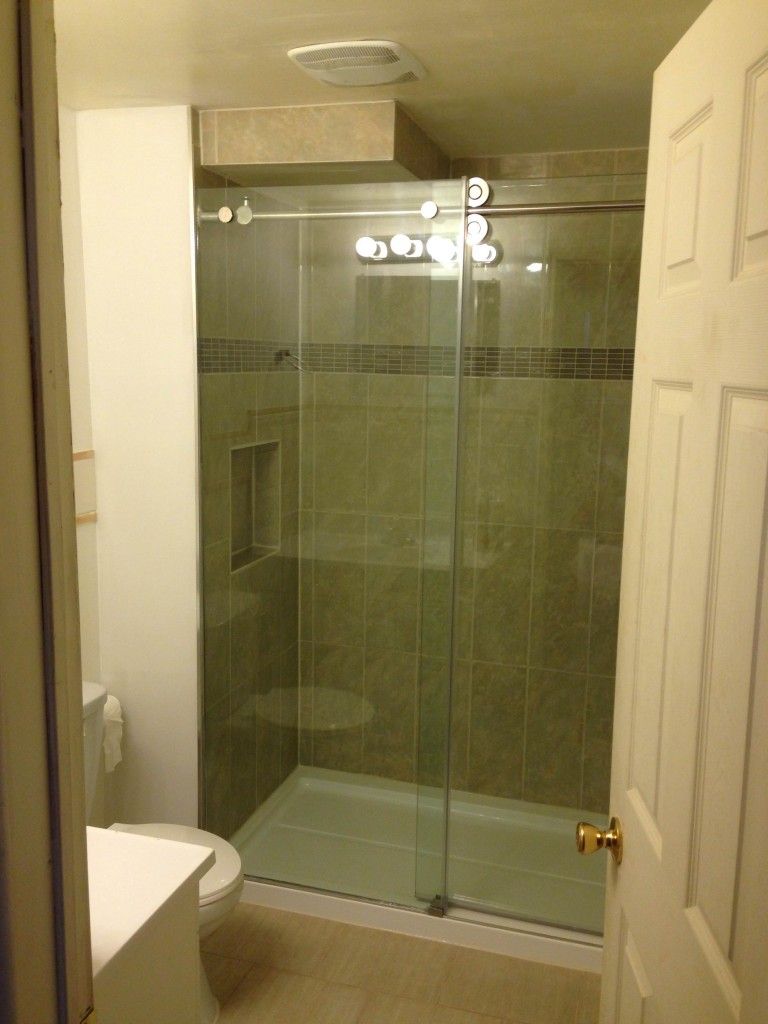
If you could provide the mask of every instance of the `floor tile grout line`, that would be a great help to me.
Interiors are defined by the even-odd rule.
[[[574,1024],[575,1014],[553,1020],[540,1014],[512,1017],[484,1012],[480,1007],[468,1008],[464,999],[459,1006],[454,998],[446,998],[446,983],[456,969],[457,961],[462,957],[474,960],[481,958],[487,964],[499,964],[499,960],[538,976],[537,985],[542,985],[542,975],[551,974],[553,982],[559,977],[573,984],[574,1011],[578,1011],[583,1005],[588,975],[582,971],[529,962],[520,958],[485,952],[468,947],[451,946],[446,950],[444,944],[421,938],[311,917],[311,921],[331,924],[341,942],[354,940],[356,932],[368,932],[368,941],[385,945],[399,942],[406,948],[430,947],[443,953],[438,971],[439,979],[434,983],[435,999],[424,998],[360,980],[355,982],[334,977],[335,968],[331,960],[333,943],[328,944],[317,961],[304,967],[294,964],[284,968],[273,963],[206,951],[221,959],[244,963],[250,965],[243,977],[222,1002],[225,1007],[257,971],[261,972],[266,980],[278,977],[301,977],[335,989],[343,989],[359,993],[365,999],[356,1018],[358,1020],[373,999],[388,998],[440,1009],[453,1010],[503,1024]],[[281,920],[307,917],[306,915],[253,906],[253,927],[248,929],[252,941],[271,924],[276,931]],[[265,945],[267,936],[262,935]],[[369,949],[371,957],[375,950]]]
[[[249,961],[250,965],[248,969],[240,980],[233,988],[224,999],[220,1001],[222,1011],[234,997],[237,992],[241,989],[252,974],[257,970],[271,970],[265,964],[254,961]]]

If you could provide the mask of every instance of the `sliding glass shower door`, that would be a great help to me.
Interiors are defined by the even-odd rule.
[[[464,265],[462,181],[353,186],[200,189],[199,263],[203,569],[205,647],[204,826],[234,839],[248,875],[403,905],[422,906],[443,890],[447,755],[444,726],[450,665],[461,284]]]
[[[643,179],[627,177],[493,183],[493,199],[486,211],[497,256],[489,265],[471,261],[471,313],[465,334],[465,365],[461,383],[460,546],[457,554],[456,615],[451,705],[451,781],[446,900],[451,904],[589,932],[602,931],[604,863],[576,855],[574,836],[577,820],[607,817],[624,498],[642,217],[635,201],[642,198]]]
[[[627,440],[641,228],[641,176],[493,183],[488,248],[465,246],[465,187],[462,181],[200,190],[198,266],[202,548],[204,607],[203,826],[233,839],[252,877],[441,913],[458,906],[593,933],[601,930],[603,864],[576,856],[573,834],[578,817],[606,813]]]

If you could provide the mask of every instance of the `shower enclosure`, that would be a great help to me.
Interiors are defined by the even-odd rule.
[[[576,856],[573,835],[577,819],[607,813],[623,499],[641,230],[642,177],[492,182],[492,197],[482,209],[491,233],[479,246],[465,245],[468,211],[465,181],[199,190],[198,277],[204,648],[203,717],[203,826],[234,841],[249,876],[440,913],[454,905],[596,934],[602,929],[602,862]]]

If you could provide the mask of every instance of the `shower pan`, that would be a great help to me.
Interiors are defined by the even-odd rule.
[[[464,180],[329,186],[198,189],[198,297],[204,661],[201,824],[235,842],[249,877],[443,914],[456,906],[581,932],[601,932],[604,864],[576,856],[573,834],[578,818],[607,813],[615,640],[643,185],[640,176],[496,182],[476,200]]]

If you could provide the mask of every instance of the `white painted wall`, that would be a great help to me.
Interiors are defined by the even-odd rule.
[[[197,823],[198,615],[197,542],[196,358],[191,121],[189,107],[156,107],[84,111],[75,114],[82,242],[82,262],[93,446],[96,459],[100,681],[124,704],[124,760],[115,774],[115,814],[123,820]]]
[[[87,338],[85,311],[85,291],[75,110],[59,108],[61,190],[62,194],[62,234],[65,257],[65,290],[73,452],[79,452],[93,449]],[[77,541],[82,669],[84,678],[98,681],[100,674],[97,543],[96,523],[84,523],[77,528]],[[92,504],[94,462],[75,464],[75,498],[78,511]]]

